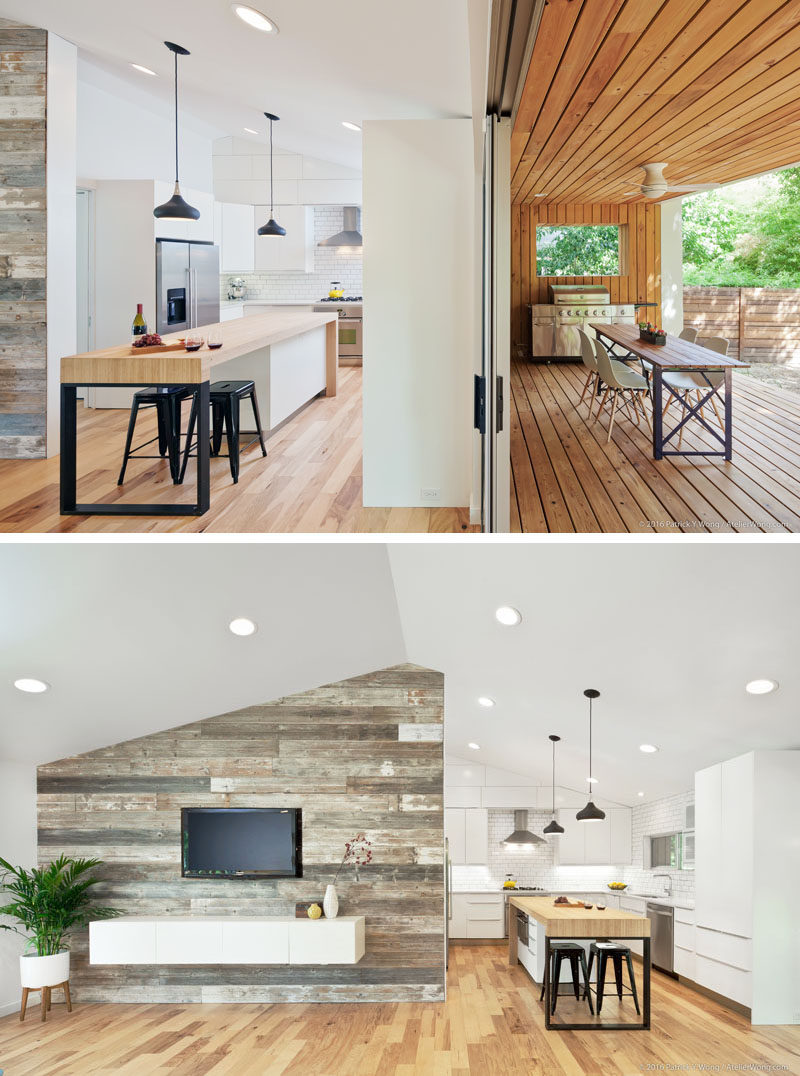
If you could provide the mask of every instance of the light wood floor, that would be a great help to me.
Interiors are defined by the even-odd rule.
[[[512,532],[618,532],[674,534],[680,532],[752,532],[781,533],[800,531],[800,395],[768,386],[743,374],[734,374],[734,454],[732,462],[691,458],[653,460],[651,436],[643,423],[640,429],[624,416],[615,422],[611,443],[606,445],[608,414],[590,426],[586,404],[577,407],[586,374],[581,364],[537,364],[518,362],[512,368],[511,444],[512,460]],[[688,423],[682,447],[696,449],[712,447],[708,433],[689,432]]]
[[[55,1002],[45,1025],[40,1024],[35,1008],[21,1025],[15,1015],[0,1020],[0,1062],[8,1076],[111,1074],[118,1076],[276,1076],[284,1073],[296,1076],[487,1076],[632,1076],[653,1067],[696,1072],[703,1066],[753,1066],[771,1072],[800,1072],[800,1027],[751,1027],[747,1020],[664,976],[653,973],[653,1029],[646,1031],[586,1032],[546,1032],[538,990],[522,967],[509,968],[506,944],[452,947],[447,1003],[284,1005],[75,1005],[72,1015]]]
[[[0,461],[0,532],[294,532],[456,532],[480,530],[470,525],[468,508],[362,508],[361,369],[357,367],[341,367],[338,396],[316,400],[267,440],[268,457],[264,460],[256,444],[242,455],[239,485],[232,485],[227,459],[211,460],[211,508],[204,516],[183,518],[74,516],[59,515],[59,457],[41,461]],[[165,460],[130,461],[123,488],[116,487],[128,420],[128,411],[79,408],[78,473],[78,500],[84,502],[111,500],[148,503],[193,501],[194,463],[190,462],[183,489],[172,485]],[[137,445],[155,434],[153,410],[143,412],[137,427]]]

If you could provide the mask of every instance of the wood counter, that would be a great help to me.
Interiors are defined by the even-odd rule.
[[[162,354],[132,355],[130,344],[123,345],[65,357],[61,360],[61,384],[99,385],[199,384],[208,380],[214,367],[264,348],[326,326],[326,396],[336,396],[338,356],[338,313],[309,313],[282,309],[233,321],[198,327],[198,331],[206,338],[209,328],[221,327],[223,344],[220,349],[212,351],[205,345],[196,352],[176,351]],[[187,331],[161,336],[165,343],[176,343]]]
[[[520,909],[544,925],[546,936],[554,938],[599,937],[628,938],[650,937],[650,920],[644,916],[614,908],[607,908],[599,912],[596,906],[588,909],[555,905],[553,897],[513,897],[508,901],[511,905]],[[517,963],[515,951],[513,963]]]

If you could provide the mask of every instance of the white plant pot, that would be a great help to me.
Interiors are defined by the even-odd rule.
[[[31,989],[41,989],[42,987],[55,986],[68,980],[70,968],[70,951],[63,951],[56,954],[47,956],[29,955],[20,955],[20,967],[21,987]]]
[[[323,903],[323,910],[326,918],[330,919],[335,918],[338,914],[338,897],[334,884],[329,884],[326,888]]]

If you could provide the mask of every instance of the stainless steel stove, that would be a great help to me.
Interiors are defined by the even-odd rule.
[[[616,304],[611,302],[608,289],[601,285],[550,285],[549,287],[550,304],[531,304],[532,326],[532,355],[535,360],[568,360],[580,358],[580,339],[577,329],[582,329],[590,335],[595,335],[588,326],[591,321],[615,324],[636,324],[636,304]]]
[[[363,297],[345,297],[340,299],[325,298],[313,306],[314,311],[328,313],[334,304],[339,318],[338,331],[338,352],[340,362],[353,365],[360,365],[363,360],[362,330],[363,324]]]

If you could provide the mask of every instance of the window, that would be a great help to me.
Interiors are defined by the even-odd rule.
[[[621,243],[623,229],[617,225],[547,225],[536,227],[536,244],[537,276],[604,276],[619,275],[621,271]]]

